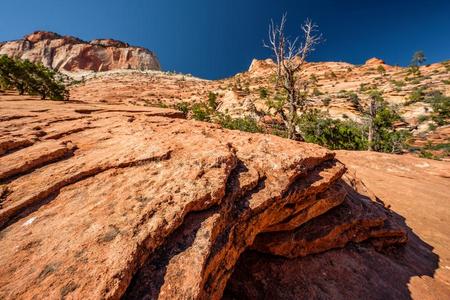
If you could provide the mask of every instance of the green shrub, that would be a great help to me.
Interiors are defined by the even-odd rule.
[[[434,91],[426,98],[426,102],[430,104],[433,110],[432,119],[435,122],[440,126],[447,125],[450,118],[450,97],[444,95],[439,91]]]
[[[437,128],[436,124],[432,123],[430,123],[428,127],[428,131],[433,131]]]
[[[185,102],[180,102],[175,105],[175,109],[179,110],[179,111],[183,112],[184,115],[187,116],[189,111],[189,104]]]
[[[337,79],[337,75],[332,71],[328,72],[325,73],[325,78],[330,79]]]
[[[268,93],[269,94],[267,89],[263,87],[259,89],[259,95],[261,99],[266,99],[268,97]]]
[[[266,100],[266,104],[269,108],[270,109],[274,109],[277,111],[278,111],[283,108],[287,98],[287,96],[285,92],[278,92],[280,93],[276,93],[273,98],[270,98]]]
[[[448,61],[446,61],[442,63],[444,66],[447,72],[450,72],[450,60]]]
[[[418,118],[418,122],[421,123],[422,123],[428,120],[429,118],[429,116],[425,115],[420,115]]]
[[[217,94],[212,92],[209,92],[208,97],[208,104],[211,109],[216,110],[217,106],[218,106],[217,101]]]
[[[349,100],[352,105],[353,108],[358,111],[362,111],[362,107],[360,103],[360,99],[356,93],[352,92],[347,92],[346,98],[347,97],[348,101]]]
[[[331,102],[331,98],[327,97],[328,98],[321,99],[322,102],[324,106],[329,106]]]
[[[400,81],[394,80],[389,81],[395,86],[398,88],[404,87],[406,85],[404,81],[398,80]]]
[[[298,121],[298,125],[305,141],[318,144],[333,149],[364,150],[367,146],[367,140],[364,136],[362,128],[356,123],[349,120],[343,121],[331,119],[317,110],[312,110],[303,114]]]
[[[362,92],[367,92],[371,90],[376,89],[376,86],[372,85],[374,84],[365,83],[361,83],[360,86],[359,91]]]
[[[288,138],[288,136],[286,128],[282,125],[272,125],[268,133],[284,138]]]
[[[372,150],[380,152],[389,152],[396,153],[407,147],[407,143],[411,136],[411,133],[407,130],[396,130],[394,126],[395,122],[400,121],[401,119],[400,115],[391,107],[384,100],[376,91],[373,91],[371,96],[377,98],[377,109],[376,114],[373,120],[374,134],[372,144]]]
[[[14,88],[22,95],[26,93],[32,95],[39,95],[43,99],[65,100],[70,96],[64,84],[62,75],[57,73],[54,71],[45,67],[41,64],[32,63],[28,60],[12,59],[4,55],[0,57],[0,87],[4,89]]]
[[[192,104],[190,108],[189,108],[188,104],[184,104],[178,109],[184,112],[191,111],[191,117],[194,119],[199,121],[212,122],[214,117],[216,113],[216,109],[218,105],[217,100],[217,94],[209,91],[207,103],[198,103]]]
[[[416,66],[412,65],[408,67],[407,74],[411,75],[420,76],[421,74],[421,73],[418,66]]]
[[[203,103],[196,103],[191,106],[192,118],[199,121],[211,122],[211,111],[209,107]]]
[[[233,130],[238,130],[242,131],[255,133],[259,132],[263,132],[262,128],[259,127],[256,120],[250,117],[234,118],[228,115],[220,114],[218,116],[218,123],[224,128],[230,129]]]
[[[159,100],[156,104],[156,107],[163,108],[169,108],[169,106],[165,103]]]
[[[346,98],[347,96],[347,91],[345,90],[340,90],[336,96],[338,98]]]
[[[422,87],[417,87],[415,88],[414,88],[408,98],[408,100],[405,104],[405,105],[409,105],[413,103],[420,102],[424,101],[425,97],[425,89]]]
[[[419,157],[429,159],[433,159],[434,156],[433,153],[430,152],[425,150],[421,150],[419,156]]]
[[[321,93],[319,89],[315,87],[313,90],[312,95],[317,97],[318,96],[323,95],[322,91]]]
[[[407,141],[411,138],[411,133],[407,130],[401,130],[395,131],[388,128],[384,128],[378,132],[377,137],[373,146],[373,150],[380,152],[385,152],[396,153],[400,152],[407,147]]]
[[[385,68],[381,65],[380,64],[377,68],[377,70],[381,75],[385,75],[386,73],[386,72]]]

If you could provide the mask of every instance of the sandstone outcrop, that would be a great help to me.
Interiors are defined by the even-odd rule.
[[[2,43],[0,43],[0,55],[4,54],[16,58],[27,59],[33,62],[39,62],[50,68],[60,71],[74,72],[81,71],[105,71],[119,69],[160,70],[160,64],[155,54],[147,49],[140,47],[134,47],[119,41],[108,39],[99,39],[89,42],[85,42],[77,38],[69,36],[62,36],[53,32],[37,31],[19,40]]]
[[[251,249],[297,259],[363,241],[374,244],[379,249],[406,241],[405,227],[390,215],[389,210],[356,191],[344,165],[336,159],[334,153],[316,145],[296,142],[273,136],[225,130],[216,125],[182,119],[179,112],[166,109],[72,102],[66,103],[39,100],[7,94],[0,97],[0,144],[2,148],[0,174],[0,245],[0,299],[35,298],[155,299],[220,299],[242,253]]]
[[[447,225],[450,209],[449,183],[450,163],[423,159],[405,155],[394,155],[374,152],[354,151],[338,151],[337,158],[349,168],[343,179],[353,188],[347,191],[349,196],[343,204],[336,207],[294,230],[269,235],[265,234],[258,236],[251,250],[244,251],[236,265],[225,292],[225,299],[448,299],[450,294],[449,279],[450,252],[448,246],[450,242],[450,229]],[[358,239],[367,232],[352,229],[351,223],[362,218],[369,222],[375,221],[380,218],[385,219],[384,225],[380,229],[386,228],[393,219],[398,224],[407,223],[408,241],[402,248],[389,248],[379,251],[376,237],[359,243],[350,242],[345,247],[332,249],[316,254],[296,257],[290,254],[300,254],[304,251],[314,250],[314,244],[320,241],[320,246],[325,246],[327,238],[333,236],[333,243]],[[382,201],[391,208],[388,212],[381,210],[379,205],[369,205],[369,199],[378,202]],[[397,242],[400,235],[396,236],[395,231],[389,229],[392,241]],[[383,245],[389,244],[389,238],[383,234]],[[356,191],[361,201],[350,203],[356,195]],[[281,241],[289,237],[292,243],[286,244]],[[348,209],[356,203],[361,209]],[[289,254],[289,259],[274,254]],[[376,230],[370,234],[377,234]]]
[[[370,66],[374,66],[385,65],[385,62],[381,59],[375,57],[368,59],[365,63],[365,65]]]

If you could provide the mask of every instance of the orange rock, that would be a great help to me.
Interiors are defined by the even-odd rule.
[[[360,151],[338,151],[337,156],[349,169],[344,177],[349,192],[344,203],[336,207],[293,230],[275,233],[265,233],[258,235],[252,247],[257,250],[247,250],[240,257],[227,284],[224,299],[427,299],[447,299],[450,292],[448,281],[450,277],[446,262],[450,261],[450,253],[448,248],[450,233],[447,224],[450,210],[449,183],[450,163],[417,158],[407,155],[397,155]],[[399,243],[406,229],[408,240],[403,248],[391,247],[390,242]],[[383,202],[391,208],[387,210],[382,208]]]
[[[0,255],[0,298],[7,299],[40,297],[45,298],[140,298],[145,297],[165,299],[193,298],[198,299],[220,299],[241,253],[253,245],[259,234],[297,228],[308,224],[330,209],[341,204],[344,195],[340,179],[346,169],[330,151],[316,145],[296,142],[269,135],[253,134],[221,129],[217,125],[180,119],[181,113],[165,109],[71,102],[40,101],[30,97],[0,96],[0,137],[5,140],[28,140],[30,144],[7,148],[1,157],[0,222],[0,241],[2,248]],[[343,246],[339,243],[328,247]]]
[[[372,66],[384,65],[386,63],[383,60],[375,57],[368,59],[365,63],[365,65]]]
[[[22,40],[13,41],[0,44],[0,55],[5,54],[11,57],[15,57],[23,59],[27,59],[33,62],[41,62],[46,66],[61,71],[69,71],[69,72],[86,70],[95,71],[103,71],[119,69],[159,70],[160,66],[155,54],[145,48],[128,46],[130,45],[119,41],[111,40],[94,40],[89,43],[83,41],[77,38],[69,36],[62,36],[52,32],[37,31],[27,36]]]

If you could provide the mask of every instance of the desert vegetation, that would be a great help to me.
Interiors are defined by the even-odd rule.
[[[33,63],[28,60],[14,59],[4,55],[0,57],[0,89],[14,89],[18,91],[20,95],[26,94],[33,95],[39,95],[42,99],[63,100],[68,99],[69,95],[61,75],[41,64],[37,64]]]
[[[400,153],[408,147],[407,143],[411,135],[408,130],[396,128],[395,123],[402,119],[396,110],[385,101],[378,90],[370,90],[371,102],[369,107],[365,108],[357,101],[354,93],[348,93],[349,97],[354,105],[358,104],[358,108],[365,116],[365,122],[361,124],[349,119],[340,120],[333,118],[328,114],[315,108],[310,108],[295,116],[293,125],[302,135],[304,141],[318,144],[334,150],[342,149],[351,150],[371,150],[381,152]],[[200,121],[216,123],[227,129],[271,134],[289,138],[289,131],[284,123],[263,124],[255,118],[250,116],[232,117],[229,114],[217,111],[218,105],[217,94],[210,92],[207,101],[191,104],[183,102],[172,107],[182,112],[188,117]],[[268,102],[275,101],[266,94]],[[282,102],[278,98],[276,103]],[[271,118],[275,116],[264,115]],[[277,94],[276,97],[283,97]]]

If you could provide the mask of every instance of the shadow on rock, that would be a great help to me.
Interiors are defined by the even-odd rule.
[[[404,218],[393,211],[388,211],[389,219],[394,221],[406,230],[408,237],[408,242],[404,245],[391,246],[379,251],[368,241],[361,243],[349,243],[343,248],[291,259],[267,254],[252,250],[248,250],[242,254],[227,285],[224,295],[224,299],[412,299],[408,284],[414,276],[428,276],[433,277],[439,263],[439,256],[433,253],[433,248],[421,239],[406,224]],[[337,207],[322,215],[333,214]],[[359,193],[359,197],[367,197]]]
[[[200,212],[192,212],[187,215],[182,226],[181,226],[171,234],[165,243],[147,260],[134,277],[122,299],[157,299],[164,282],[168,264],[172,258],[189,248],[193,243],[202,224],[205,220],[216,212],[216,207],[208,210]]]

